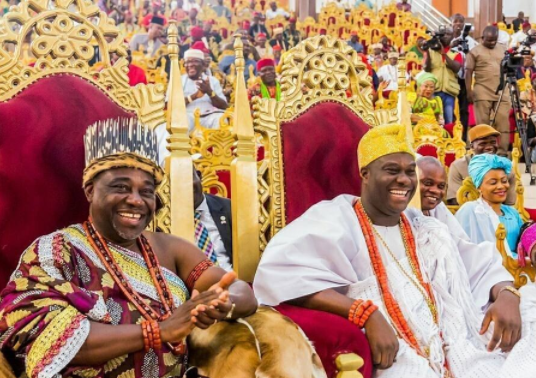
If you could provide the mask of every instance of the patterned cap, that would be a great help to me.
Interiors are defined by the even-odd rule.
[[[152,175],[155,179],[156,184],[160,183],[164,176],[164,172],[158,164],[158,147],[156,134],[147,127],[143,126],[137,119],[120,118],[100,121],[88,128],[84,137],[85,155],[85,167],[83,175],[83,187],[100,173],[107,170],[117,168],[131,168],[140,169]]]
[[[388,124],[375,127],[369,130],[362,138],[358,146],[358,163],[360,168],[365,167],[377,159],[390,154],[399,153],[407,153],[415,158],[415,152],[408,139],[406,133],[406,126],[395,124]]]

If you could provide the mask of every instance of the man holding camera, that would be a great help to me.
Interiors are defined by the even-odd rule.
[[[462,54],[452,51],[450,45],[453,38],[453,29],[449,27],[442,27],[433,37],[429,42],[424,44],[423,47],[426,51],[424,61],[424,70],[435,75],[438,80],[436,84],[435,95],[440,97],[443,103],[445,124],[453,123],[454,119],[454,112],[455,98],[460,93],[460,88],[457,75],[463,64],[463,59]]]
[[[468,53],[466,63],[466,82],[467,98],[469,103],[474,103],[475,115],[477,124],[485,124],[492,125],[497,131],[501,133],[498,154],[503,155],[507,153],[509,146],[509,112],[511,108],[509,92],[506,87],[499,104],[499,94],[497,94],[497,89],[500,83],[501,73],[501,63],[505,55],[506,47],[497,43],[498,37],[498,29],[494,26],[487,26],[483,32],[482,43]],[[494,122],[490,121],[494,118]]]

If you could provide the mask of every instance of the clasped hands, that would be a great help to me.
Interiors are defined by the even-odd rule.
[[[229,286],[236,280],[236,273],[232,272],[228,272],[221,278],[219,282],[210,287],[207,291],[201,292],[194,289],[191,298],[177,308],[169,318],[161,322],[160,326],[162,341],[174,343],[181,342],[185,337],[189,335],[194,328],[206,329],[218,322],[226,318],[233,306],[228,292]]]

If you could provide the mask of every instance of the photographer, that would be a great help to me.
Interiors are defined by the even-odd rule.
[[[479,44],[469,35],[471,29],[471,25],[465,23],[465,17],[461,14],[457,13],[451,18],[454,35],[451,45],[452,50],[460,53],[462,58],[462,66],[458,74],[458,82],[460,86],[460,92],[458,96],[458,100],[460,116],[460,121],[464,128],[464,140],[467,140],[466,136],[468,129],[468,123],[469,116],[467,96],[465,84],[465,55],[471,50]]]
[[[458,95],[460,91],[457,75],[463,64],[463,58],[461,54],[450,50],[450,45],[453,38],[453,30],[449,27],[442,27],[433,37],[433,38],[422,46],[426,51],[424,59],[424,70],[435,75],[437,81],[435,91],[435,95],[440,97],[443,103],[445,125],[454,122],[454,109],[455,99]]]
[[[500,83],[501,75],[501,63],[505,55],[506,47],[497,43],[498,35],[498,29],[494,26],[487,26],[483,32],[482,43],[468,53],[466,63],[466,81],[467,98],[469,103],[474,103],[475,115],[477,124],[491,124],[492,115],[496,108],[497,110],[493,127],[501,133],[499,148],[499,154],[506,154],[509,146],[509,112],[511,108],[509,92],[506,87],[499,105],[499,96],[496,92]],[[474,75],[474,87],[473,84],[473,73]]]

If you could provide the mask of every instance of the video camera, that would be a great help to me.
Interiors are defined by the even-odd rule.
[[[467,23],[464,27],[459,44],[460,42],[460,48],[463,53],[467,54],[470,50],[467,38],[472,28],[472,24]]]
[[[421,47],[424,50],[433,49],[431,50],[437,51],[441,50],[442,46],[442,45],[440,41],[442,37],[446,34],[446,27],[442,26],[435,32],[427,31],[427,34],[431,35],[433,37],[429,40],[424,42]]]
[[[507,74],[514,75],[520,67],[523,67],[524,63],[524,57],[531,55],[531,50],[530,46],[536,43],[536,35],[530,35],[522,42],[521,42],[519,47],[515,47],[510,49],[505,52],[505,56],[501,64],[501,73],[506,72]]]

